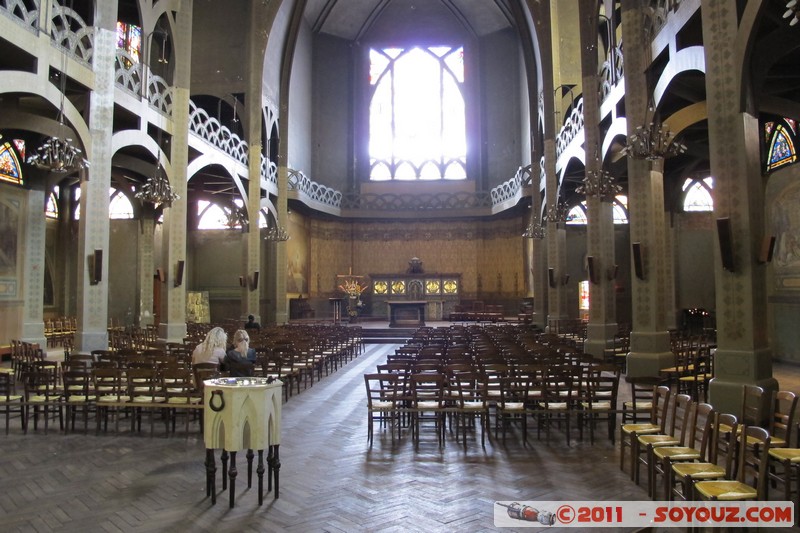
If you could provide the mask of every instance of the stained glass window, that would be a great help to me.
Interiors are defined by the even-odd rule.
[[[199,216],[198,229],[202,230],[217,229],[228,229],[227,222],[228,218],[224,210],[220,205],[204,200],[198,200],[198,214]]]
[[[464,71],[464,47],[424,47],[370,49],[370,84],[372,92],[369,113],[369,129],[370,181],[399,180],[413,180],[466,179],[466,108],[463,93]]]
[[[18,157],[11,143],[5,142],[0,147],[0,180],[5,181],[19,185],[23,185],[23,180]]]
[[[626,195],[617,195],[613,202],[613,220],[614,224],[625,224],[629,223],[628,213],[627,208],[628,203],[628,199]]]
[[[406,290],[406,285],[405,281],[393,281],[391,284],[391,289],[393,294],[405,294]]]
[[[683,207],[683,211],[706,212],[713,211],[713,199],[711,193],[713,189],[713,178],[708,177],[703,179],[688,178],[684,183],[682,188],[684,196]]]
[[[764,122],[765,148],[766,155],[765,166],[765,170],[769,172],[785,165],[797,162],[797,155],[795,145],[797,141],[797,123],[794,119],[781,118],[774,120]]]
[[[117,22],[117,48],[126,51],[132,58],[135,63],[140,63],[141,42],[142,34],[141,27],[133,24],[129,24],[122,22]]]

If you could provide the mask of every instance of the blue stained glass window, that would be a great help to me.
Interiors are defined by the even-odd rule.
[[[769,172],[785,165],[797,162],[797,155],[795,147],[796,139],[796,121],[786,118],[776,120],[764,123],[764,131],[766,146],[766,151],[765,170]]]
[[[18,157],[10,142],[7,142],[0,145],[0,180],[10,182],[19,185],[23,184],[23,180]]]

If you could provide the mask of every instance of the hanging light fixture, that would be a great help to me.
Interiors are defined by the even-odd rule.
[[[227,220],[226,221],[226,226],[230,229],[239,229],[243,232],[247,232],[249,228],[249,221],[246,210],[242,207],[239,206],[234,203],[232,208],[226,211]]]
[[[75,172],[90,167],[88,160],[83,157],[81,150],[72,144],[72,139],[66,136],[67,127],[64,121],[64,106],[66,90],[66,68],[67,52],[65,48],[62,52],[62,66],[61,71],[56,73],[60,80],[60,103],[57,117],[58,123],[58,130],[62,135],[48,137],[38,148],[37,147],[26,161],[42,170],[62,174]]]
[[[800,4],[798,4],[797,0],[789,0],[786,5],[786,10],[782,18],[786,19],[790,18],[789,25],[794,27],[800,20]]]
[[[621,152],[635,159],[657,160],[661,158],[665,159],[685,152],[687,146],[675,140],[675,136],[669,129],[668,125],[656,118],[652,104],[648,110],[648,114],[651,118],[649,121],[645,120],[645,124],[637,127],[635,131],[627,137],[627,145]]]
[[[611,174],[602,169],[598,171],[591,170],[587,172],[582,184],[575,188],[575,192],[590,197],[596,197],[603,201],[610,202],[622,191],[622,187],[615,183],[615,179]]]
[[[158,137],[157,142],[158,146],[157,163],[154,173],[149,177],[145,183],[134,196],[141,201],[151,203],[156,207],[160,205],[170,207],[173,201],[180,199],[179,195],[175,193],[161,164],[162,129],[158,129]]]
[[[547,222],[561,223],[565,222],[567,218],[568,211],[565,203],[561,201],[557,201],[555,205],[548,208],[545,218]]]
[[[180,196],[174,192],[159,160],[156,170],[153,174],[139,190],[134,196],[141,201],[151,203],[155,206],[163,205],[169,208],[173,201],[180,199]]]
[[[284,242],[290,239],[288,232],[284,227],[278,225],[268,228],[267,232],[265,233],[264,240],[272,242]]]

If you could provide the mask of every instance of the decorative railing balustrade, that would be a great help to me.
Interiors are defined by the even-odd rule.
[[[248,150],[246,142],[228,128],[220,123],[216,118],[210,117],[204,109],[197,107],[190,99],[190,115],[189,120],[190,131],[196,134],[204,140],[214,146],[220,149],[244,165],[248,165]]]
[[[0,11],[4,13],[17,22],[32,31],[36,30],[38,24],[39,12],[39,0],[0,0]]]
[[[488,208],[492,206],[490,192],[482,192],[472,193],[464,191],[452,193],[443,192],[435,193],[385,193],[381,194],[371,193],[363,194],[347,193],[342,196],[342,209],[348,209],[369,210],[426,211],[458,209]]]
[[[135,95],[141,95],[142,75],[142,65],[134,60],[134,58],[127,52],[121,49],[117,49],[115,63],[115,84],[120,87]]]
[[[531,173],[532,169],[531,164],[524,167],[519,167],[515,174],[515,176],[502,184],[494,188],[490,192],[493,207],[510,200],[518,199],[520,195],[522,188],[531,185],[532,179]]]
[[[599,76],[599,83],[600,103],[604,102],[611,92],[614,87],[623,79],[624,73],[624,60],[621,42],[620,45],[611,48],[606,59],[600,67]]]
[[[343,196],[341,192],[313,181],[309,178],[301,171],[292,169],[288,169],[288,189],[302,193],[312,200],[331,207],[338,208],[342,207],[342,202]]]
[[[556,139],[556,159],[560,156],[578,134],[584,127],[583,97],[581,96],[565,121]]]
[[[261,154],[261,158],[260,171],[261,179],[273,184],[273,185],[277,187],[277,166],[274,162],[270,160],[263,154]]]
[[[86,63],[91,64],[93,53],[94,26],[88,26],[78,13],[68,7],[60,5],[54,2],[53,7],[51,38],[56,43],[78,59]]]
[[[173,89],[164,78],[150,73],[147,82],[147,98],[150,105],[164,114],[168,116],[172,116],[173,100]]]
[[[678,10],[682,0],[656,0],[649,3],[653,5],[644,10],[645,16],[650,24],[645,26],[648,28],[651,40],[665,26],[669,17],[670,13]]]

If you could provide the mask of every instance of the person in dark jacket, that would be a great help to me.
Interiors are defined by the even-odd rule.
[[[228,350],[225,360],[225,367],[232,377],[239,377],[252,376],[256,357],[255,350],[249,347],[250,338],[246,330],[242,329],[236,331],[233,337],[233,349]]]

